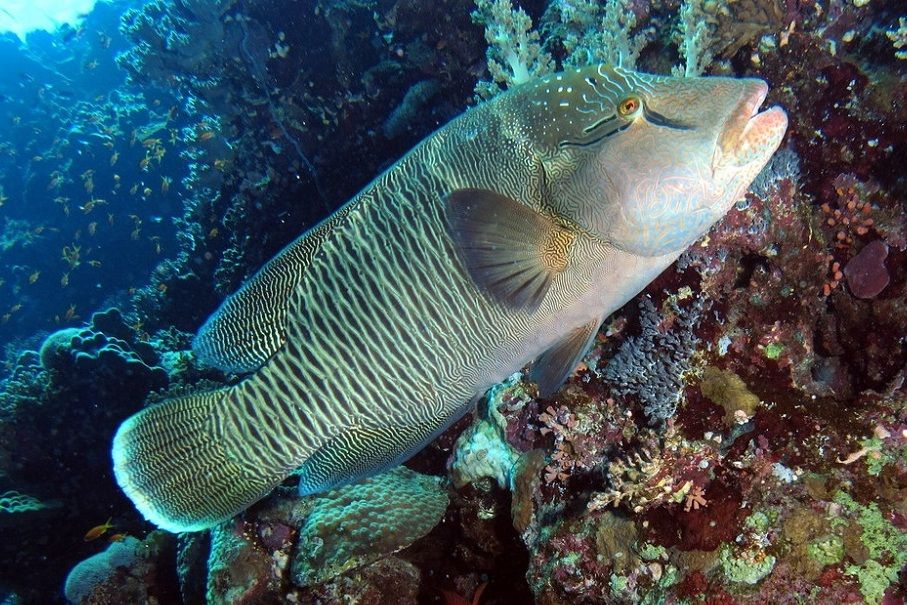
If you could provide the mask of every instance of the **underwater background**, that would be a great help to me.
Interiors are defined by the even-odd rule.
[[[436,0],[156,0],[101,2],[51,30],[0,34],[0,496],[0,603],[22,603],[709,603],[904,603],[907,586],[907,2],[875,0]],[[771,86],[767,103],[784,106],[791,122],[781,149],[732,211],[634,300],[608,319],[574,377],[550,399],[539,398],[531,384],[512,378],[404,466],[337,493],[298,498],[291,481],[235,520],[205,532],[170,535],[145,522],[113,479],[109,445],[120,422],[145,406],[179,394],[236,383],[241,377],[198,364],[189,346],[193,335],[221,302],[287,243],[328,215],[426,136],[463,111],[528,77],[595,62],[620,63],[646,72],[763,77]],[[0,3],[0,24],[15,24],[14,3]]]

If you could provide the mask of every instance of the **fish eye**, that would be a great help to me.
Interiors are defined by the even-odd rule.
[[[622,100],[618,106],[618,113],[623,117],[629,117],[635,114],[639,110],[642,105],[640,98],[636,96],[628,96]]]

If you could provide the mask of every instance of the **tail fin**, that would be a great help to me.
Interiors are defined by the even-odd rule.
[[[141,513],[150,521],[163,529],[174,532],[194,531],[208,528],[235,515],[266,495],[288,475],[285,469],[270,469],[253,466],[231,454],[244,451],[241,433],[224,431],[224,411],[237,403],[233,400],[242,394],[231,388],[177,398],[144,410],[126,420],[120,427],[114,439],[112,453],[116,480]]]

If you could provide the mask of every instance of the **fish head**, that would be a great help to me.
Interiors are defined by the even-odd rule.
[[[714,77],[671,77],[642,74],[623,69],[595,66],[567,73],[562,81],[549,80],[547,110],[557,117],[548,119],[551,127],[543,139],[543,160],[549,180],[553,207],[599,237],[628,252],[644,256],[658,256],[683,251],[743,197],[750,184],[780,144],[788,126],[785,110],[775,107],[759,112],[769,88],[763,80]]]

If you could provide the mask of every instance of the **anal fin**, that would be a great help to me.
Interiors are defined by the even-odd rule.
[[[572,330],[555,345],[542,354],[533,364],[529,372],[529,380],[537,384],[541,397],[549,397],[566,381],[590,347],[602,321],[597,319]]]
[[[312,454],[295,473],[300,476],[299,491],[300,495],[308,495],[353,482],[384,471],[404,461],[420,450],[451,423],[455,417],[449,414],[439,418],[430,416],[423,419],[393,422],[390,418],[385,426],[355,426],[344,430],[332,438]]]

